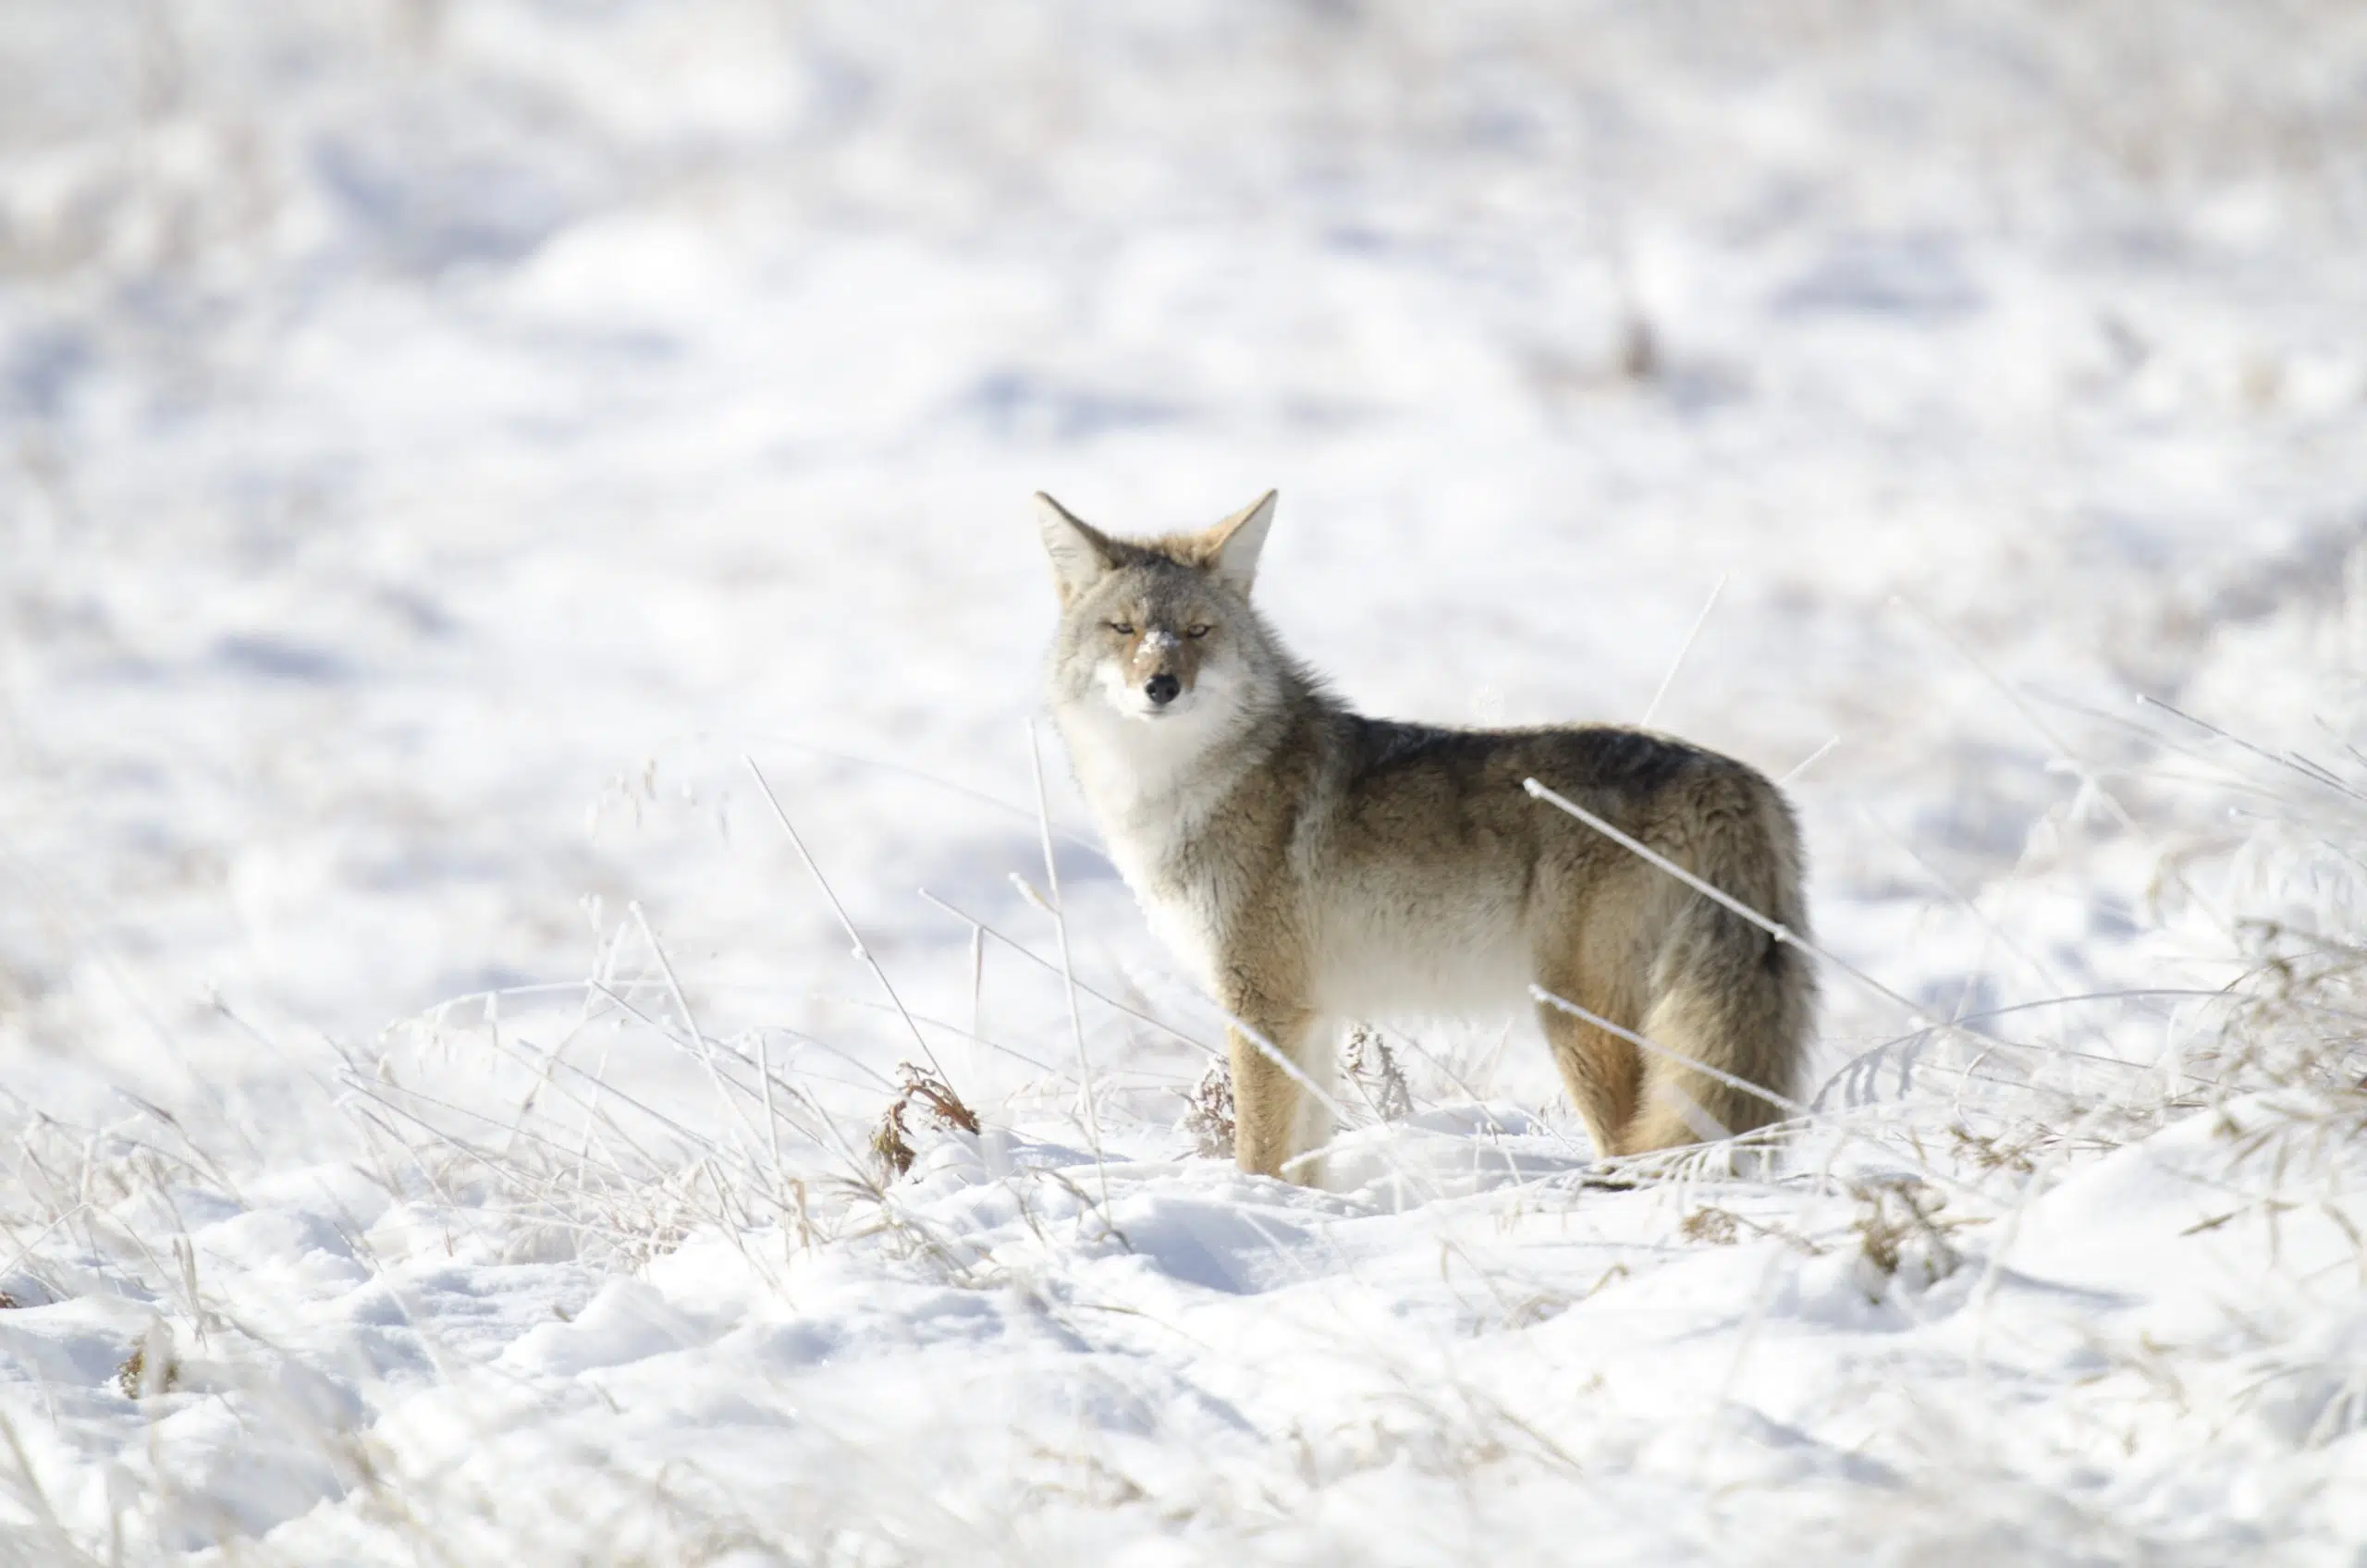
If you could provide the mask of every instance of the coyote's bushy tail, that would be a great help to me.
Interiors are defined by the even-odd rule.
[[[1685,889],[1666,924],[1651,969],[1640,1033],[1666,1051],[1788,1096],[1813,1023],[1816,981],[1810,957],[1697,892]],[[1737,769],[1700,781],[1687,818],[1686,852],[1674,856],[1708,883],[1805,938],[1809,936],[1799,835],[1788,806],[1773,785],[1753,772]],[[1637,1153],[1748,1131],[1781,1119],[1783,1111],[1772,1102],[1656,1051],[1647,1051],[1635,1116],[1619,1137],[1620,1153]]]

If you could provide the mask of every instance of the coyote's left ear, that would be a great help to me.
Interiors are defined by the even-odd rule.
[[[1042,537],[1052,564],[1060,600],[1064,605],[1096,582],[1110,566],[1110,539],[1070,513],[1049,496],[1039,491],[1035,497]]]
[[[1204,534],[1204,566],[1227,586],[1246,596],[1275,512],[1278,492],[1269,490],[1256,502],[1216,525]]]

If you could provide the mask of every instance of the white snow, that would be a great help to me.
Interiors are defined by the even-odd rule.
[[[2367,24],[2355,6],[1923,4],[909,3],[19,0],[0,27],[0,1557],[30,1562],[2352,1562],[2367,1549],[2367,1305],[2358,978],[2367,842]],[[1352,1078],[1327,1192],[1252,1181],[1200,1153],[1185,1104],[1222,1024],[1123,895],[1057,766],[1051,835],[1095,1096],[1090,1117],[1049,914],[1026,731],[1054,603],[1027,499],[1038,488],[1121,533],[1211,522],[1273,484],[1282,500],[1257,592],[1293,644],[1368,710],[1486,724],[1638,717],[1797,778],[1821,942],[1949,1028],[1830,973],[1810,1118],[1764,1172],[1686,1161],[1633,1189],[1604,1185],[1530,1030],[1392,1036],[1413,1114],[1383,1121],[1387,1084]],[[983,1123],[971,1133],[908,1105],[909,1174],[886,1182],[870,1143],[911,1062],[939,1072]],[[771,815],[754,760],[896,992],[886,994]]]

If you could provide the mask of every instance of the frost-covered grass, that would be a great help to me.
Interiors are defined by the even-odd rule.
[[[31,1562],[2352,1562],[2367,1541],[2367,1268],[2361,1245],[2367,473],[2367,36],[2355,6],[1983,4],[933,6],[24,0],[0,24],[0,1555]],[[1273,484],[1284,501],[1259,594],[1288,638],[1367,708],[1475,723],[1642,717],[1786,776],[1809,827],[1819,943],[1877,984],[1830,972],[1810,1106],[1755,1151],[1597,1167],[1528,1025],[1391,1024],[1358,1046],[1325,1191],[1249,1181],[1212,1157],[1220,1023],[1145,933],[1059,776],[1040,806],[1025,726],[1052,606],[1023,501],[1044,486],[1120,530],[1209,520]]]
[[[91,1129],[43,1122],[20,1138],[8,1344],[42,1393],[9,1417],[26,1554],[188,1548],[277,1520],[249,1561],[1218,1559],[1441,1561],[1485,1549],[1550,1562],[1576,1539],[1613,1558],[1778,1561],[1815,1544],[1883,1561],[1983,1555],[2115,1561],[2339,1560],[2356,1542],[2366,1270],[2361,949],[2338,934],[2358,869],[2328,870],[2360,827],[2356,765],[2326,777],[2215,741],[2198,759],[2281,807],[2216,867],[2189,857],[2186,881],[2283,899],[2227,986],[2163,986],[1918,1030],[1858,1060],[1814,1111],[1767,1136],[1781,1163],[1739,1176],[1723,1152],[1633,1163],[1608,1184],[1562,1120],[1460,1092],[1478,1061],[1431,1064],[1404,1037],[1399,1106],[1369,1042],[1330,1193],[1279,1187],[1196,1155],[1190,1132],[1113,1084],[1089,1146],[1068,1070],[987,1106],[975,1132],[941,1091],[904,1096],[902,1173],[805,1085],[798,1041],[697,1033],[651,947],[563,998],[438,1010],[349,1060],[318,1102],[353,1160],[261,1176],[227,1171],[160,1111]]]

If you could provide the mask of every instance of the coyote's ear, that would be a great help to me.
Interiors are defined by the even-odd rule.
[[[1204,534],[1204,566],[1227,586],[1245,595],[1249,592],[1258,560],[1273,518],[1278,493],[1270,489],[1257,501],[1217,524]]]
[[[1108,538],[1070,513],[1047,494],[1039,492],[1035,496],[1042,537],[1053,567],[1059,596],[1063,605],[1098,580],[1111,565]]]

